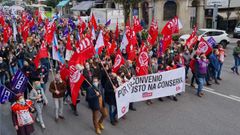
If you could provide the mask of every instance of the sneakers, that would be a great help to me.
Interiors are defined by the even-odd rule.
[[[65,118],[63,116],[59,116],[60,119],[64,120]]]
[[[36,122],[40,122],[39,118],[37,116],[36,118]]]
[[[74,115],[76,116],[80,116],[79,115],[77,111],[74,111]]]
[[[95,129],[97,130],[95,131],[97,135],[100,135],[101,134],[101,130],[98,128],[99,129]]]
[[[46,128],[44,124],[41,124],[41,126],[44,130]]]
[[[215,79],[215,83],[219,85],[220,83],[216,80]]]
[[[221,80],[223,79],[219,77],[216,79]]]
[[[231,69],[234,74],[234,68],[232,67]]]
[[[99,128],[102,130],[104,130],[104,126],[103,123],[97,123],[99,124]]]

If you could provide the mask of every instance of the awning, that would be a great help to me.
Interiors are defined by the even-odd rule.
[[[238,19],[238,15],[237,15],[236,11],[232,11],[230,12],[228,13],[230,13],[229,20],[234,20]],[[225,20],[227,20],[227,14],[228,12],[226,11],[224,12],[218,12],[219,17],[220,16]]]
[[[69,3],[70,0],[64,0],[60,2],[59,2],[57,6],[55,7],[63,7],[68,3]]]
[[[95,1],[83,1],[81,2],[77,5],[71,8],[71,10],[76,11],[86,11],[91,8],[95,5]]]

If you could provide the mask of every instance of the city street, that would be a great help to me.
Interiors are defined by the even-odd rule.
[[[187,83],[186,92],[179,96],[178,97],[178,103],[167,98],[164,98],[164,103],[157,100],[153,100],[154,104],[149,106],[144,102],[135,103],[136,112],[131,111],[127,113],[126,119],[120,119],[116,126],[112,126],[109,121],[109,117],[105,122],[105,130],[101,133],[104,135],[239,135],[240,131],[240,76],[233,74],[230,69],[233,64],[232,50],[236,45],[236,39],[232,39],[226,50],[227,56],[225,59],[224,67],[222,71],[222,80],[219,85],[213,84],[209,87],[204,87],[205,95],[201,99],[195,95],[195,88],[189,87],[188,80]],[[60,120],[57,124],[54,120],[54,106],[52,98],[48,90],[47,95],[49,103],[43,110],[43,117],[47,128],[43,131],[38,124],[34,124],[35,130],[34,135],[93,135],[95,134],[92,122],[92,115],[90,109],[88,109],[87,104],[84,97],[81,97],[81,102],[78,106],[79,116],[74,116],[69,106],[64,104],[64,112],[65,120]],[[15,135],[16,133],[11,120],[9,104],[0,105],[0,135]],[[190,74],[188,78],[192,78]]]

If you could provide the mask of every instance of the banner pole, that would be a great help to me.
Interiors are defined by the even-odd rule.
[[[53,71],[52,65],[51,64],[50,57],[48,57],[48,60],[50,65],[51,71],[53,78],[55,90],[57,90],[57,87],[55,77]]]

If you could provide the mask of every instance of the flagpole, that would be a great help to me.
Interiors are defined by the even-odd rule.
[[[53,79],[55,90],[57,90],[57,87],[54,74],[53,71],[52,65],[51,64],[50,57],[48,57],[48,60],[50,65],[51,71],[53,78]]]

